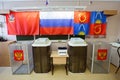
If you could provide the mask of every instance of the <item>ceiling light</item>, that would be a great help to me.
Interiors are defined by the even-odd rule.
[[[68,11],[81,10],[85,10],[86,8],[86,6],[43,6],[39,7],[16,7],[11,9],[11,10],[16,11],[37,11],[35,10],[44,11],[60,11],[65,10],[63,11]]]

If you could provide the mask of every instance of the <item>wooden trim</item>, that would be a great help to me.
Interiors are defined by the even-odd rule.
[[[103,10],[104,14],[108,16],[110,16],[117,15],[118,11],[116,10]],[[0,14],[9,14],[10,12],[10,11],[6,9],[7,10],[0,10]]]
[[[106,16],[110,16],[117,15],[118,11],[116,10],[105,10],[103,11]]]

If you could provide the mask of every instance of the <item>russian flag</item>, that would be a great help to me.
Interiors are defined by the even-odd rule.
[[[40,34],[43,35],[68,35],[68,34],[72,35],[73,34],[73,30],[74,20],[73,21],[74,16],[74,12],[70,11],[65,11],[67,12],[63,11],[54,11],[52,12],[42,12],[38,13],[40,14]]]

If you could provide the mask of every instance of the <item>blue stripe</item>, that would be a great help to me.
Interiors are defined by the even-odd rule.
[[[65,27],[63,26],[68,27],[72,27],[73,25],[73,19],[40,19],[40,26],[43,27]]]

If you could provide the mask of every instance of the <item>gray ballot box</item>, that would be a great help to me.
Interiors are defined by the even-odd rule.
[[[106,42],[98,41],[94,42],[88,42],[88,46],[87,57],[87,65],[88,69],[92,72],[90,73],[108,73],[109,72],[110,64],[110,44]]]
[[[9,44],[10,58],[10,63],[12,71],[12,74],[30,74],[33,69],[33,58],[32,49],[32,45],[33,41],[19,41],[21,42],[14,43],[10,45]]]

